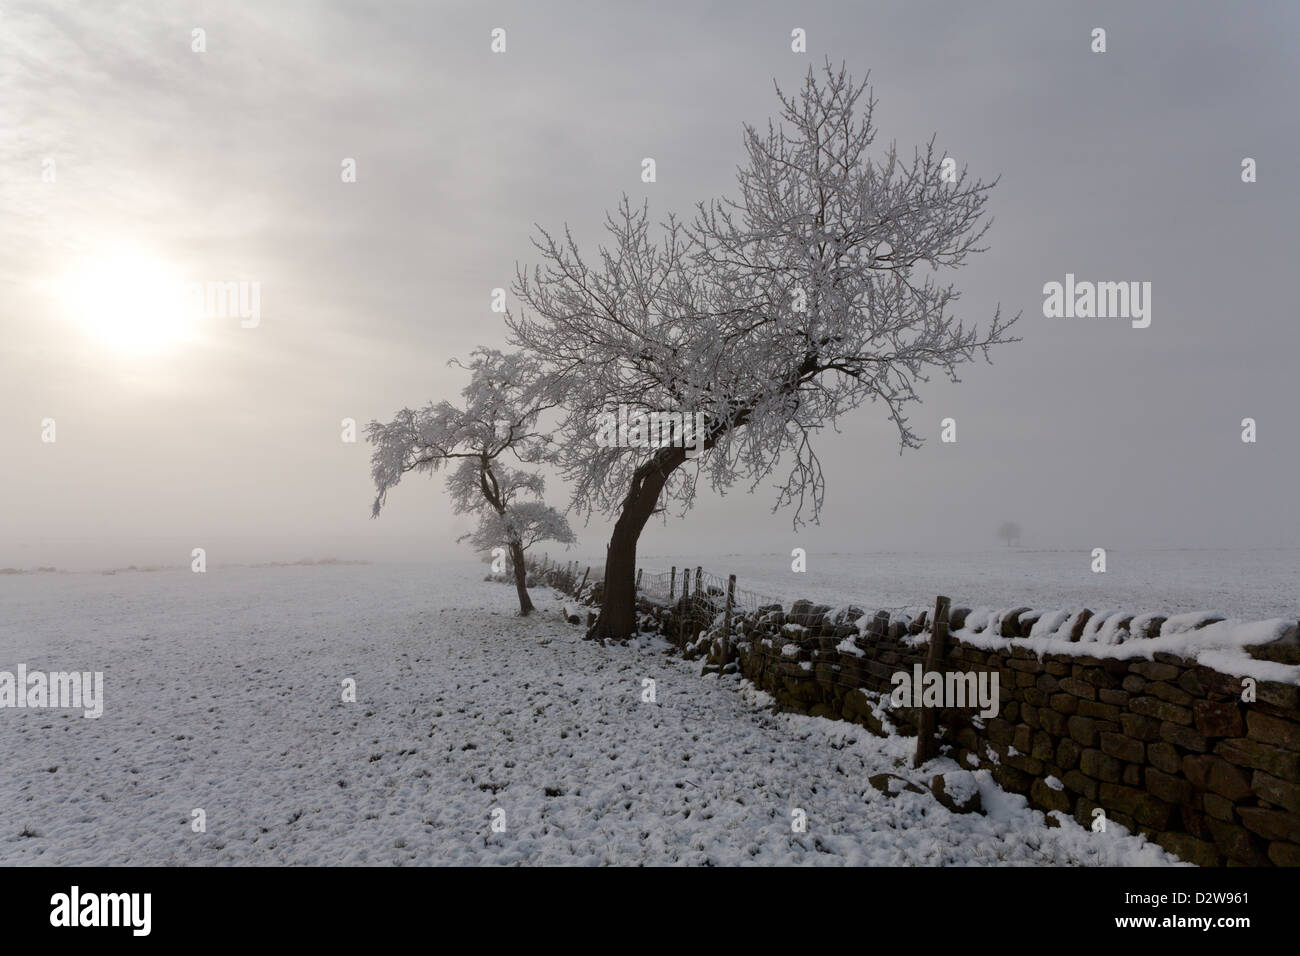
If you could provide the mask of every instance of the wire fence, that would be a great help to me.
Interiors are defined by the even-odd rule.
[[[731,603],[734,613],[755,612],[764,607],[781,607],[788,603],[778,596],[735,586],[735,575],[724,576],[705,570],[701,567],[676,567],[666,570],[639,571],[638,597],[653,603],[668,606],[676,604],[685,598],[708,604],[724,602],[730,590],[732,599]]]
[[[529,558],[525,562],[529,587],[541,584],[555,588],[568,595],[580,600],[592,596],[595,584],[603,575],[603,569],[593,578],[591,566],[584,567],[575,561],[562,564],[550,562],[549,556],[544,556],[540,561]]]
[[[731,606],[735,614],[755,613],[763,609],[788,608],[794,603],[789,598],[732,585],[735,575],[722,576],[697,567],[684,567],[665,570],[639,571],[637,596],[652,603],[668,606],[677,605],[685,596],[702,603],[713,603],[725,598],[730,588],[732,595]],[[863,607],[864,613],[877,613],[881,611],[916,614],[925,609],[928,605],[916,604],[886,606],[872,603],[869,608]]]
[[[636,598],[665,608],[692,609],[695,616],[725,611],[729,591],[731,614],[739,616],[755,614],[765,609],[787,609],[794,603],[786,597],[737,586],[735,575],[721,575],[697,566],[673,567],[666,569],[639,569],[636,578]],[[529,577],[577,598],[592,597],[603,580],[604,566],[584,566],[577,562],[553,563],[547,554],[540,560],[528,559]],[[863,608],[864,613],[876,614],[882,611],[915,615],[928,606],[915,604],[886,606],[873,604]]]

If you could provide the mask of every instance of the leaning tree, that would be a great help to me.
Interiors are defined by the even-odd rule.
[[[668,509],[682,514],[692,505],[701,476],[719,493],[741,479],[754,487],[781,468],[774,509],[793,504],[795,526],[819,516],[825,484],[813,442],[818,432],[866,401],[880,401],[898,430],[901,450],[921,444],[905,413],[932,370],[958,382],[957,367],[1011,337],[998,309],[983,332],[965,324],[952,312],[960,293],[935,279],[938,270],[958,268],[976,251],[988,227],[983,211],[993,184],[972,179],[929,143],[904,160],[892,145],[874,158],[873,99],[868,89],[828,63],[820,75],[810,70],[797,96],[778,91],[780,118],[761,129],[746,125],[737,197],[699,204],[689,224],[671,217],[654,229],[646,206],[634,207],[625,197],[606,223],[609,240],[591,256],[583,253],[567,228],[559,239],[543,230],[534,242],[543,262],[518,272],[514,288],[525,307],[507,317],[515,342],[547,362],[552,394],[564,407],[556,461],[572,485],[575,510],[616,514],[607,554],[604,600],[594,636],[622,638],[634,631],[636,542],[651,515]],[[635,412],[674,411],[705,414],[704,455],[691,458],[680,445],[641,449],[605,446],[596,440],[598,418],[621,404]]]
[[[471,373],[471,381],[462,392],[463,404],[458,407],[444,401],[415,410],[403,408],[390,423],[370,422],[366,437],[376,447],[372,455],[372,474],[377,490],[371,517],[378,517],[390,489],[409,471],[435,472],[448,466],[447,489],[456,513],[479,515],[478,528],[457,540],[468,540],[480,552],[502,547],[509,554],[522,615],[532,612],[533,605],[527,591],[524,552],[535,542],[550,539],[569,544],[576,539],[564,516],[540,500],[544,490],[543,476],[507,465],[502,459],[508,453],[521,463],[542,464],[554,456],[551,436],[538,428],[538,420],[552,405],[538,389],[539,362],[521,353],[505,354],[495,350],[477,349],[466,367]]]

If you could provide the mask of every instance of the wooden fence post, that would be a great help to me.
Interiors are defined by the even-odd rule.
[[[722,663],[724,667],[729,657],[729,635],[736,580],[736,574],[729,575],[725,606],[723,635],[722,640]]]
[[[584,587],[590,573],[591,567],[587,565],[586,571],[582,580],[578,587],[575,597],[580,596],[583,588]]]
[[[930,644],[927,657],[926,673],[943,673],[947,634],[948,616],[950,601],[948,597],[940,595],[936,599]],[[921,707],[918,720],[917,748],[914,765],[918,767],[938,753],[935,738],[937,722],[937,708]]]
[[[702,568],[697,566],[695,570],[695,594],[698,599],[701,590],[702,574]]]
[[[675,589],[676,571],[676,567],[672,566],[670,573],[670,579],[669,602],[671,603],[674,597]]]
[[[638,568],[636,579],[635,588],[638,593],[641,591],[641,585],[642,575],[643,569]]]

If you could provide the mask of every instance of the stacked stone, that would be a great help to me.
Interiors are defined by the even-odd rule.
[[[1037,653],[1015,644],[992,650],[953,640],[945,664],[948,669],[999,674],[1000,713],[982,721],[970,711],[941,713],[950,755],[965,767],[986,767],[1005,790],[1025,795],[1036,808],[1068,814],[1091,828],[1095,810],[1196,864],[1300,865],[1300,687],[1258,680],[1253,701],[1243,701],[1244,681],[1169,654],[1157,653],[1152,660]],[[856,622],[864,613],[853,607],[832,615],[828,607],[800,600],[786,614],[776,605],[733,616],[732,661],[721,661],[716,628],[689,649],[692,656],[707,656],[706,669],[721,670],[730,664],[787,710],[852,721],[881,734],[887,730],[874,711],[893,689],[892,675],[925,663],[927,646],[914,638],[925,629],[925,619],[879,611],[860,634]],[[1000,638],[1026,638],[1036,616],[1022,608],[1003,614],[989,625]],[[889,721],[904,732],[916,732],[916,711],[890,708]],[[1280,645],[1251,652],[1264,659],[1290,661],[1295,649]],[[671,609],[658,609],[664,634],[674,637]],[[960,629],[969,609],[957,608],[950,613],[951,628]],[[1078,614],[1071,627],[1081,631],[1088,615]]]
[[[1242,702],[1243,681],[1164,653],[1151,661],[1048,655],[1041,659],[1023,647],[993,652],[962,645],[950,657],[965,670],[996,669],[1000,677],[1001,714],[980,728],[973,722],[957,731],[958,757],[970,766],[989,766],[1002,788],[1024,794],[1040,809],[1067,812],[1087,826],[1099,806],[1110,819],[1150,838],[1183,858],[1199,864],[1300,865],[1300,702],[1296,685],[1258,681],[1255,702]],[[1047,784],[1049,776],[1064,784],[1058,789]]]

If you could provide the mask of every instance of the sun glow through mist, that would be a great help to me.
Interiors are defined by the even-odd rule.
[[[192,338],[195,331],[195,312],[187,305],[186,288],[178,272],[159,259],[139,253],[117,253],[110,256],[91,259],[72,269],[58,283],[58,295],[69,317],[94,340],[118,352],[130,355],[149,355],[170,350]]]

